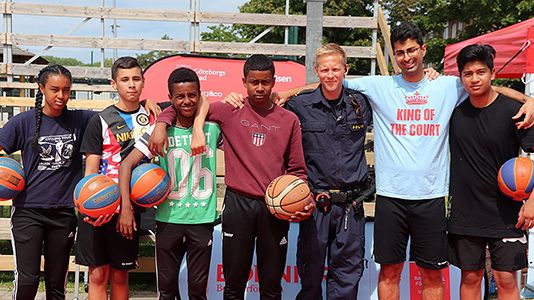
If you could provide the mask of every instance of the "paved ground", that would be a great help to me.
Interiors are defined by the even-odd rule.
[[[140,294],[130,296],[130,299],[137,300],[152,300],[157,299],[157,297],[155,293],[138,293]],[[5,290],[0,290],[0,299],[11,299],[11,291]],[[39,292],[35,299],[36,300],[45,300],[46,298],[44,292]],[[87,298],[87,294],[85,293],[81,293],[77,299],[80,300],[86,300]],[[76,299],[74,295],[75,294],[70,293],[68,294],[67,295],[67,300],[71,300]]]

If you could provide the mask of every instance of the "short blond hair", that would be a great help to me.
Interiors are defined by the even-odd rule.
[[[342,49],[342,47],[335,43],[327,43],[318,48],[315,55],[315,65],[317,68],[317,62],[319,58],[320,57],[326,55],[334,55],[336,54],[341,56],[343,61],[344,66],[347,62],[346,56],[346,52]]]

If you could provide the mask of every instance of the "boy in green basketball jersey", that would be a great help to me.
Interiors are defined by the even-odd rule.
[[[189,299],[207,299],[206,295],[212,244],[213,223],[216,218],[216,172],[216,148],[220,141],[220,130],[218,124],[206,122],[204,128],[207,150],[203,155],[190,156],[190,145],[193,121],[201,96],[199,79],[195,72],[187,68],[178,68],[171,73],[168,80],[169,97],[177,116],[175,124],[167,129],[168,139],[168,151],[160,159],[161,166],[171,177],[171,191],[166,200],[157,207],[156,218],[156,252],[157,276],[159,299],[176,299],[178,287],[178,274],[185,247],[187,251]],[[121,164],[119,172],[119,183],[123,205],[129,204],[131,170],[145,157],[153,157],[147,146],[153,127],[135,144],[134,149]],[[124,236],[129,237],[132,233],[130,228],[118,228]]]

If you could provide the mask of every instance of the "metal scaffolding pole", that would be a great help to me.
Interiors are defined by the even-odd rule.
[[[307,7],[306,9],[307,13],[306,36],[306,56],[305,60],[306,70],[306,82],[309,83],[316,82],[317,80],[314,71],[314,67],[315,53],[322,43],[323,15],[323,5],[327,0],[305,0]]]

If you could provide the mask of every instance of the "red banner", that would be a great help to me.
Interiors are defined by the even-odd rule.
[[[208,97],[212,102],[222,100],[225,96],[231,92],[238,92],[247,95],[242,83],[244,59],[221,58],[177,55],[164,58],[159,60],[147,68],[144,73],[145,79],[145,86],[140,99],[150,99],[159,102],[164,101],[168,101],[168,93],[167,80],[170,73],[175,69],[181,67],[187,67],[195,71],[199,77],[202,93]],[[273,91],[282,91],[305,84],[305,66],[296,62],[290,61],[274,61],[276,82]]]

